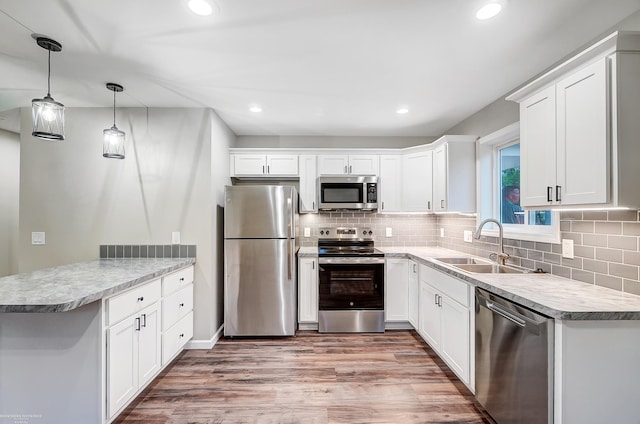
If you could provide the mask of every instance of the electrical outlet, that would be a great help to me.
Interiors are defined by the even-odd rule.
[[[311,236],[310,229],[310,227],[304,227],[304,237],[308,237],[307,238]]]
[[[172,232],[172,244],[180,244],[180,232]]]
[[[32,232],[32,245],[45,245],[45,232]]]
[[[386,233],[385,231],[386,237],[392,237],[392,227],[386,227]]]
[[[463,234],[463,238],[464,242],[471,243],[473,242],[472,237],[472,231],[465,230]]]
[[[562,239],[562,257],[570,259],[574,259],[574,241],[571,239]]]
[[[444,228],[440,228],[440,237],[443,238],[444,238],[445,234],[445,232]]]

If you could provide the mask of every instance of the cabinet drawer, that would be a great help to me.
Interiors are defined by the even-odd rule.
[[[162,293],[165,297],[168,295],[193,282],[194,273],[194,269],[193,265],[188,267],[167,275],[162,278],[163,284],[163,288]]]
[[[193,336],[193,313],[192,311],[177,323],[163,334],[162,339],[162,361],[163,365],[170,361],[184,346]]]
[[[107,304],[107,325],[112,325],[126,317],[131,315],[152,304],[160,299],[161,295],[161,281],[158,279],[134,288],[124,293],[120,294],[108,299]]]
[[[466,307],[469,307],[469,285],[465,282],[433,269],[424,265],[420,265],[420,269],[421,279],[423,279],[442,293]]]
[[[163,331],[167,330],[181,318],[193,309],[193,284],[189,284],[189,285],[170,295],[170,296],[163,299],[162,308],[162,327]]]

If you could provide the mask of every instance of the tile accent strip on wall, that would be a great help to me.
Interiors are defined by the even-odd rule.
[[[179,245],[100,245],[100,259],[115,258],[195,258],[197,250],[195,245]]]

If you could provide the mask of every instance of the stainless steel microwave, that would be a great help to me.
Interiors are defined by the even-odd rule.
[[[378,176],[321,176],[319,179],[319,209],[324,210],[337,210],[341,209],[358,210],[374,210],[378,208],[377,200],[378,198]]]

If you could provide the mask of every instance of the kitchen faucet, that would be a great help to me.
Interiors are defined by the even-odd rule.
[[[490,222],[497,224],[499,231],[499,241],[500,253],[495,254],[496,256],[496,262],[501,265],[505,265],[505,260],[511,256],[504,252],[503,237],[503,227],[501,223],[497,220],[492,218],[489,218],[482,221],[479,225],[474,235],[475,239],[480,239],[482,227],[487,223]]]

